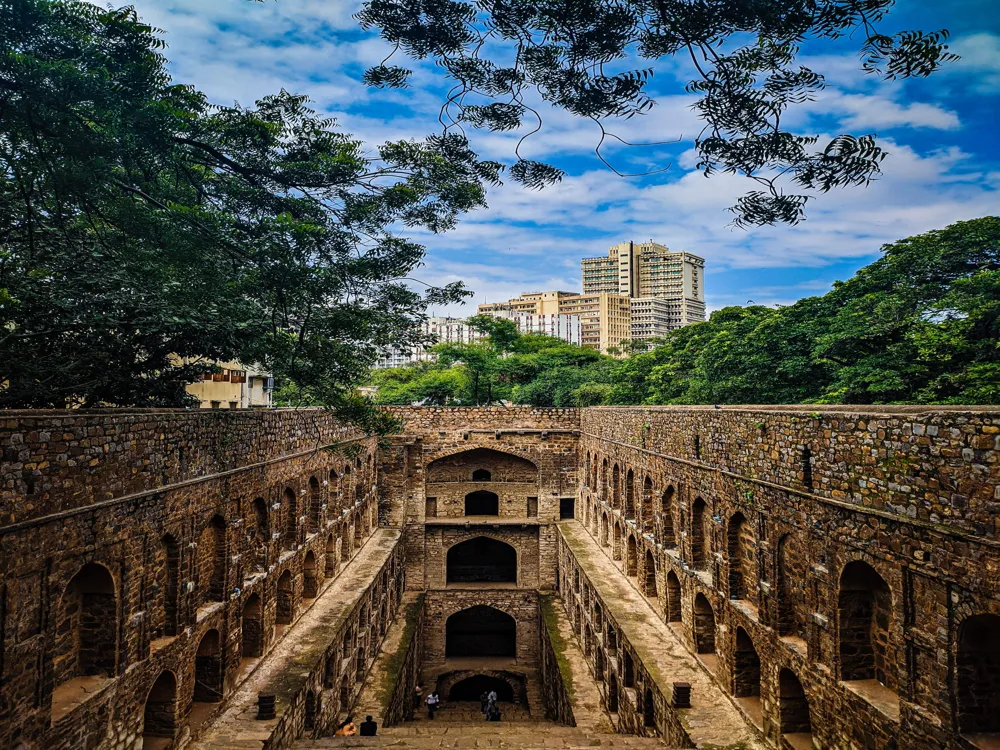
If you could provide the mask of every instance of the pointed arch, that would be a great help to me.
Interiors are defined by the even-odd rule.
[[[98,563],[88,563],[80,568],[71,579],[60,598],[53,661],[53,683],[55,687],[74,678],[93,675],[113,677],[117,672],[118,600],[114,578],[106,567]]]
[[[811,735],[812,731],[810,714],[808,702],[805,692],[799,679],[790,669],[784,668],[780,670],[778,690],[779,696],[779,732],[783,735]]]
[[[241,618],[241,654],[243,658],[253,658],[262,656],[264,651],[264,634],[262,604],[259,595],[255,593],[248,597],[243,607]]]
[[[276,624],[281,625],[290,625],[294,619],[295,615],[294,583],[291,571],[285,569],[278,578],[277,589]]]
[[[456,544],[448,549],[446,557],[446,579],[448,583],[493,582],[517,583],[518,562],[516,550],[510,544],[485,536],[479,536]]]
[[[641,509],[641,528],[644,533],[648,533],[653,531],[655,526],[654,515],[655,510],[653,506],[654,486],[651,477],[647,475],[644,479]]]
[[[682,607],[681,605],[682,593],[680,582],[675,572],[671,570],[667,574],[666,581],[667,597],[666,608],[667,622],[682,622]]]
[[[317,532],[320,527],[322,499],[319,481],[315,476],[311,476],[308,483],[309,491],[309,522],[308,529],[310,533]]]
[[[1000,616],[993,614],[979,614],[968,617],[958,627],[958,645],[955,671],[956,677],[956,700],[958,729],[962,733],[1000,733]]]
[[[727,545],[729,576],[729,599],[756,601],[757,580],[756,561],[756,540],[753,528],[742,512],[736,512],[729,520],[727,531]]]
[[[635,578],[638,574],[638,546],[634,535],[628,533],[626,544],[626,560],[625,571],[627,576]]]
[[[647,549],[644,557],[643,584],[643,591],[644,595],[655,600],[658,595],[656,577],[656,568],[654,556],[651,551]]]
[[[612,481],[611,504],[613,509],[620,509],[622,504],[621,489],[621,483],[620,470],[618,464],[614,463],[612,471]]]
[[[492,448],[478,447],[443,456],[428,463],[425,472],[425,482],[429,484],[444,482],[468,482],[474,473],[486,471],[491,477],[487,480],[472,480],[476,481],[534,483],[538,482],[538,467],[534,462],[513,452],[497,450]]]
[[[282,541],[284,549],[294,548],[297,542],[297,500],[295,492],[292,488],[288,487],[284,490],[283,499],[283,503],[285,515],[285,526]]]
[[[706,503],[701,497],[697,497],[692,505],[691,524],[691,565],[696,570],[706,570],[708,566],[709,543],[706,525],[708,513]]]
[[[303,565],[303,597],[309,599],[314,599],[317,595],[319,587],[319,576],[317,568],[316,556],[312,550],[308,550]]]
[[[863,561],[857,560],[847,564],[841,573],[839,597],[839,633],[841,676],[843,681],[874,679],[892,690],[896,690],[898,675],[892,653],[893,631],[893,613],[891,593],[887,583],[870,565]]]
[[[668,485],[661,497],[661,511],[660,515],[661,535],[663,545],[668,548],[675,548],[677,544],[674,528],[674,519],[675,489],[673,485]]]
[[[716,650],[716,624],[714,611],[709,601],[701,592],[695,596],[694,609],[695,620],[694,627],[694,636],[697,654],[714,654]]]
[[[142,736],[144,741],[149,738],[174,738],[177,732],[177,684],[176,675],[165,669],[157,678],[147,695],[144,707]]]
[[[221,701],[223,694],[223,681],[220,632],[214,628],[206,631],[200,641],[196,652],[194,676],[195,680],[193,698],[194,702],[212,703]]]
[[[446,657],[487,656],[516,658],[517,631],[516,622],[512,616],[498,609],[485,605],[477,605],[460,611],[448,616],[445,625],[446,636],[445,651]]]

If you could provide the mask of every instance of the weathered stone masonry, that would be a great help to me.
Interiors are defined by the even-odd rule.
[[[666,622],[670,621],[770,742],[788,744],[810,736],[817,747],[975,747],[976,733],[1000,733],[1000,639],[1000,549],[996,537],[1000,506],[1000,414],[986,410],[885,408],[860,410],[773,407],[760,409],[602,408],[584,410],[581,417],[582,485],[577,517]],[[590,610],[587,628],[603,633]]]
[[[0,572],[0,747],[92,748],[134,744],[139,736],[160,737],[183,748],[195,728],[188,717],[206,718],[225,699],[370,534],[376,522],[374,443],[351,434],[320,412],[106,412],[8,412],[0,416],[0,448],[5,458],[0,473]],[[335,443],[348,452],[321,450]]]

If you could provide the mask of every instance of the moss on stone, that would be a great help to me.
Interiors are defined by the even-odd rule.
[[[383,708],[387,707],[400,677],[406,657],[414,637],[419,616],[424,604],[424,594],[420,594],[416,599],[406,605],[404,613],[404,629],[397,649],[384,661],[384,671],[379,691],[379,701]]]
[[[559,627],[558,617],[553,605],[552,597],[548,595],[540,595],[539,599],[543,622],[552,645],[566,694],[571,702],[574,697],[573,673],[568,660],[565,655],[568,645],[561,633]]]

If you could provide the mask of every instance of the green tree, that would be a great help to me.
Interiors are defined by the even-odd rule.
[[[185,387],[215,358],[259,363],[293,384],[304,401],[327,404],[375,428],[384,426],[352,391],[370,364],[389,346],[408,347],[421,341],[418,325],[428,305],[461,299],[460,285],[415,294],[405,281],[424,256],[423,247],[397,234],[396,227],[421,226],[446,231],[460,213],[484,205],[484,182],[496,181],[500,164],[478,161],[463,138],[453,135],[385,144],[373,152],[309,109],[305,97],[280,92],[249,107],[213,107],[199,91],[173,82],[165,71],[164,41],[129,8],[108,11],[79,0],[0,2],[0,280],[0,407],[183,404]]]
[[[367,0],[358,17],[365,28],[377,28],[385,40],[416,59],[432,58],[454,84],[442,109],[442,121],[459,129],[468,126],[508,132],[524,125],[541,130],[541,117],[530,103],[533,94],[577,116],[592,120],[600,129],[597,154],[608,140],[625,142],[604,128],[607,123],[650,112],[655,102],[649,90],[658,63],[671,72],[690,70],[687,91],[699,98],[693,106],[705,124],[695,141],[700,168],[707,176],[721,171],[746,175],[759,185],[734,205],[737,224],[752,225],[801,221],[810,196],[841,186],[865,184],[878,173],[885,154],[870,135],[839,135],[826,142],[786,130],[790,109],[814,98],[826,85],[822,74],[797,63],[804,39],[838,40],[860,50],[862,70],[887,80],[928,75],[956,56],[947,52],[947,32],[902,31],[889,37],[876,29],[895,0],[717,0],[708,3],[677,0],[503,0]],[[563,173],[549,165],[525,159],[515,150],[517,157],[510,176],[533,188],[557,180]],[[367,72],[367,81],[374,86],[405,86],[411,71],[385,61]],[[665,132],[659,141],[666,142],[680,134]]]

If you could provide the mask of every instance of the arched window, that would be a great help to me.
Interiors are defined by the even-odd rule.
[[[591,463],[591,455],[589,451],[586,454],[585,469],[583,479],[583,483],[586,487],[590,485]]]
[[[604,547],[609,547],[609,523],[608,516],[606,513],[602,515],[600,524],[600,544]]]
[[[477,537],[452,546],[447,553],[447,583],[498,582],[517,583],[517,554],[515,549],[510,545],[488,537]]]
[[[619,705],[618,682],[614,672],[610,672],[608,681],[607,706],[609,713],[617,713],[619,709]]]
[[[150,690],[145,703],[142,735],[144,742],[148,738],[173,738],[177,731],[176,678],[171,671],[162,671]]]
[[[89,563],[81,568],[70,581],[60,601],[53,664],[55,687],[76,677],[95,675],[115,676],[117,663],[117,599],[114,580],[106,567],[96,563]]]
[[[335,469],[330,469],[328,481],[328,491],[329,503],[332,508],[340,509],[341,484],[339,476]]]
[[[499,514],[499,498],[497,494],[493,492],[484,490],[472,491],[465,496],[465,516],[494,516]]]
[[[692,509],[691,523],[692,555],[691,563],[693,568],[697,570],[707,570],[708,559],[707,555],[709,546],[707,538],[706,521],[706,504],[700,497],[695,499]]]
[[[715,637],[716,628],[713,608],[707,598],[699,592],[695,597],[694,610],[695,619],[694,632],[696,651],[700,654],[714,654],[716,650]]]
[[[446,622],[446,657],[516,657],[516,623],[513,617],[495,608],[484,605],[477,605],[451,615]]]
[[[529,484],[538,482],[538,468],[533,462],[515,454],[488,448],[473,448],[436,459],[427,464],[425,472],[425,483],[430,484],[445,482],[469,482],[470,475],[474,481],[508,482]],[[479,472],[485,472],[489,479],[478,479]]]
[[[487,482],[491,481],[491,472],[486,469],[477,469],[472,472],[472,482]]]
[[[956,693],[959,731],[963,733],[1000,733],[1000,616],[991,614],[981,614],[966,618],[959,627],[958,648],[956,663]]]
[[[623,648],[623,686],[627,688],[634,687],[635,681],[634,661],[629,651]]]
[[[879,574],[864,561],[854,561],[845,566],[840,579],[839,609],[840,623],[839,635],[841,664],[841,679],[845,681],[874,679],[893,690],[897,687],[897,670],[891,652],[893,612],[889,587]]]
[[[614,534],[612,554],[614,560],[621,560],[622,558],[623,549],[622,528],[617,522],[614,525]]]
[[[342,524],[341,541],[341,559],[344,563],[349,560],[353,551],[353,535],[351,525],[346,518]]]
[[[790,669],[782,669],[779,674],[779,732],[783,735],[799,735],[798,739],[804,740],[801,744],[797,743],[791,743],[796,747],[800,746],[807,747],[811,746],[809,739],[812,730],[808,702],[801,683],[795,674]]]
[[[193,697],[194,702],[213,703],[221,701],[223,694],[223,680],[219,631],[215,629],[209,629],[202,637],[196,653],[195,664],[195,681]]]
[[[609,488],[609,472],[608,474],[609,466],[608,461],[605,457],[602,462],[601,473],[601,498],[605,503],[610,503]]]

